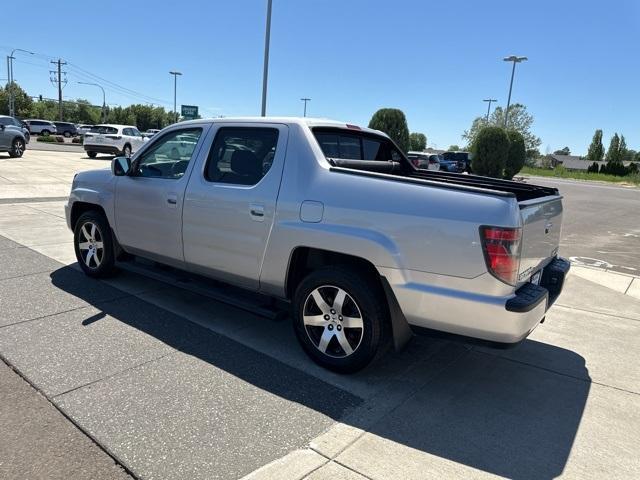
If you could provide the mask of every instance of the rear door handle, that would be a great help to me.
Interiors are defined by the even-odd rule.
[[[251,217],[255,220],[258,221],[263,221],[264,219],[264,205],[256,204],[250,204],[249,208]]]

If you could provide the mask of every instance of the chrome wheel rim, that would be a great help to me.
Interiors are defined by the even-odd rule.
[[[21,141],[16,141],[15,143],[14,150],[15,154],[19,156],[23,155],[24,147]]]
[[[344,358],[353,354],[359,347],[363,339],[364,325],[361,310],[353,298],[342,288],[326,284],[315,289],[307,296],[303,308],[303,322],[307,336],[314,346],[323,354],[335,358]]]
[[[99,268],[103,260],[104,254],[104,248],[102,234],[96,224],[92,222],[86,222],[81,228],[79,235],[78,247],[82,261],[88,268],[95,269]]]

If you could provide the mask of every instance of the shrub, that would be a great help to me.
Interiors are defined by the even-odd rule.
[[[526,150],[524,138],[520,133],[514,130],[507,131],[507,135],[509,142],[509,149],[506,163],[504,171],[504,179],[510,179],[522,169],[526,160]]]
[[[62,136],[56,136],[55,139],[56,142],[59,143],[64,143],[64,137]]]
[[[632,163],[631,162],[627,168],[628,175],[629,174],[630,175],[638,174],[640,171],[640,170],[637,163],[633,162]]]
[[[588,167],[587,172],[592,173],[598,173],[599,171],[599,164],[595,161]]]
[[[79,136],[77,137],[73,137],[72,142],[72,143],[77,144],[83,144],[83,137]]]
[[[368,127],[374,129],[379,130],[387,134],[398,146],[404,152],[409,151],[409,132],[405,115],[401,110],[392,108],[383,108],[375,112],[370,121]]]
[[[623,176],[627,175],[628,171],[626,167],[620,162],[607,162],[605,173],[618,176]],[[602,173],[602,168],[601,171]]]
[[[41,135],[36,138],[37,143],[38,142],[51,143],[55,143],[56,141],[57,140],[53,137],[49,135],[44,136],[42,135]]]
[[[479,131],[472,146],[472,169],[475,174],[488,176],[501,179],[506,165],[509,152],[509,140],[506,133],[502,128],[494,126],[486,126]]]

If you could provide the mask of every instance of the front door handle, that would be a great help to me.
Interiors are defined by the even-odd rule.
[[[166,199],[167,203],[170,208],[175,208],[177,205],[177,194],[168,194]]]
[[[264,219],[264,205],[256,204],[250,204],[249,208],[251,217],[255,220],[258,221],[263,221]]]

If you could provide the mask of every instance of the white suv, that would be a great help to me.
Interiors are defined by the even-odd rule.
[[[89,132],[84,134],[84,140],[83,145],[85,150],[90,158],[95,158],[98,153],[113,155],[122,155],[129,157],[143,145],[147,140],[135,126],[127,125],[104,124],[91,127]]]

